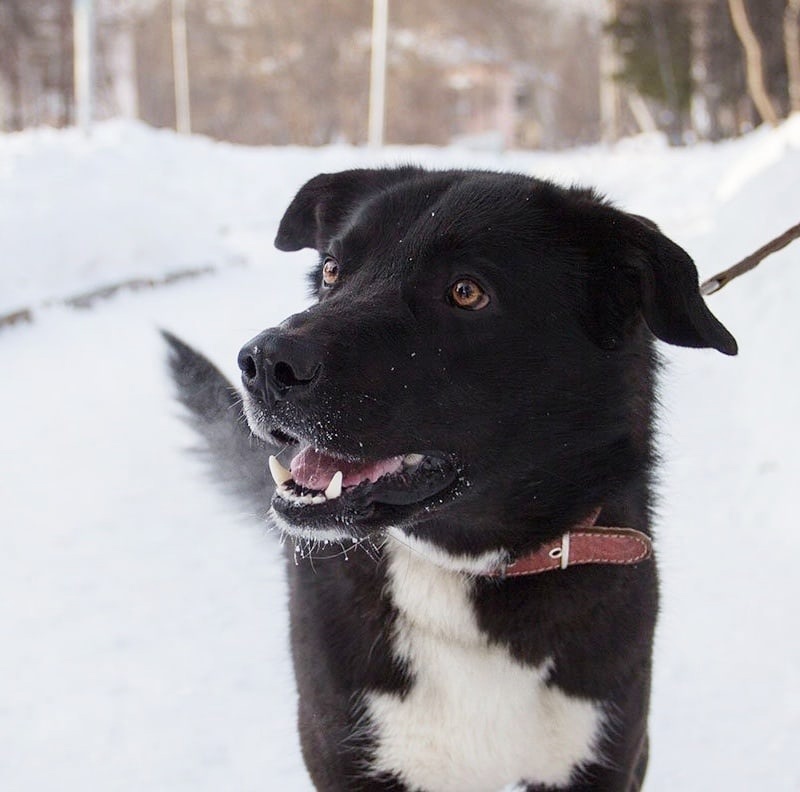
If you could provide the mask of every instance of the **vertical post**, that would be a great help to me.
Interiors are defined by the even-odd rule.
[[[784,15],[784,43],[789,83],[790,112],[800,112],[800,0],[788,0]]]
[[[620,136],[620,89],[616,77],[619,67],[619,61],[613,36],[606,28],[601,34],[600,51],[600,97],[601,135],[603,142],[608,143],[616,141]],[[616,0],[605,0],[603,25],[608,26],[616,20],[617,14]]]
[[[368,129],[368,144],[373,147],[382,147],[384,140],[386,72],[387,55],[388,21],[388,6],[389,0],[373,0],[373,13],[370,82]]]
[[[709,0],[696,0],[688,7],[691,29],[690,38],[692,90],[690,108],[693,131],[703,140],[719,140],[716,94],[715,86],[710,84],[710,53],[711,9]]]
[[[108,67],[111,73],[112,81],[112,87],[118,114],[123,118],[134,119],[139,117],[137,66],[134,23],[124,18],[111,39],[111,45],[107,55]]]
[[[188,52],[186,17],[186,0],[172,0],[172,24],[173,69],[174,79],[176,118],[176,128],[179,133],[186,134],[191,134],[191,113],[189,87],[189,75]]]
[[[86,135],[90,134],[93,114],[94,43],[94,17],[93,0],[73,0],[74,32],[74,72],[76,115],[77,124]]]

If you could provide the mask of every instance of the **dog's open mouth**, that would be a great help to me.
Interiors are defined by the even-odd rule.
[[[360,519],[381,518],[378,522],[390,522],[392,517],[402,518],[410,507],[418,507],[440,494],[452,484],[456,477],[455,466],[443,455],[432,453],[410,453],[373,460],[341,458],[317,449],[310,445],[301,445],[287,469],[274,456],[270,458],[270,470],[276,486],[273,508],[289,522],[303,524],[351,524]]]

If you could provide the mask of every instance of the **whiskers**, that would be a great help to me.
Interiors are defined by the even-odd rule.
[[[279,542],[283,547],[289,541],[293,549],[293,557],[296,565],[303,561],[309,561],[313,567],[314,562],[338,559],[350,560],[351,554],[364,553],[374,564],[379,565],[381,558],[381,548],[385,540],[382,536],[376,540],[374,536],[354,537],[344,535],[332,538],[308,536],[297,536],[279,525],[274,527],[279,533]]]

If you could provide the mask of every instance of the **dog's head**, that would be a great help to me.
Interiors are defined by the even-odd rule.
[[[320,259],[311,276],[316,304],[248,342],[240,354],[247,416],[254,433],[288,448],[273,471],[278,483],[272,509],[285,531],[310,538],[358,538],[392,528],[455,552],[475,554],[531,542],[530,537],[558,531],[639,474],[649,460],[651,333],[669,343],[736,353],[736,341],[710,313],[699,295],[696,270],[689,256],[644,219],[618,211],[584,189],[563,189],[527,176],[467,171],[432,172],[405,167],[319,175],[301,189],[283,217],[275,244],[282,250],[317,249]]]

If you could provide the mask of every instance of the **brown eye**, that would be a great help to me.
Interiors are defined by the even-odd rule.
[[[339,264],[332,258],[329,257],[324,260],[322,272],[322,279],[324,287],[331,287],[338,281],[339,275]]]
[[[490,301],[489,297],[479,284],[472,280],[468,279],[461,279],[454,284],[451,288],[449,294],[450,301],[457,307],[469,310],[479,310],[485,307]]]

